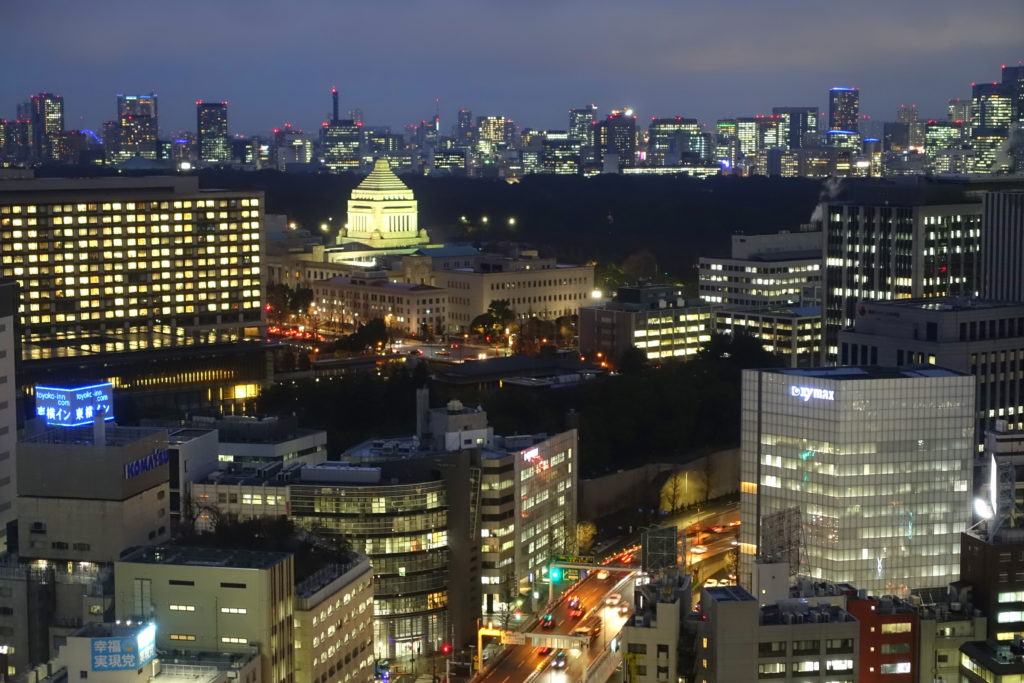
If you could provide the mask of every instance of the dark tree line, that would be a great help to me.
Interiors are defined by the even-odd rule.
[[[713,337],[707,347],[691,361],[670,363],[654,368],[638,361],[622,374],[564,389],[538,391],[514,386],[478,393],[458,393],[463,402],[482,403],[497,434],[549,432],[554,434],[578,422],[582,473],[585,477],[653,461],[679,461],[701,450],[733,446],[739,443],[740,377],[743,368],[779,366],[779,360],[750,338]],[[272,413],[295,413],[303,426],[327,430],[332,454],[366,439],[407,434],[415,428],[414,389],[426,381],[425,363],[411,369],[405,366],[384,376],[365,374],[276,385],[261,396],[261,410]],[[454,395],[435,387],[433,402],[437,406]]]

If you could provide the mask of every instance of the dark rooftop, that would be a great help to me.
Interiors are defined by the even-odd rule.
[[[948,377],[969,376],[965,373],[931,365],[916,365],[899,367],[864,366],[840,367],[801,368],[768,368],[761,371],[789,375],[823,379],[844,380],[863,380],[930,377]]]
[[[218,567],[266,570],[285,560],[290,554],[284,552],[262,551],[186,546],[156,546],[140,548],[122,557],[120,561],[129,563]]]

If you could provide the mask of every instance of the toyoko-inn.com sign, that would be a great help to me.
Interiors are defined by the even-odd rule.
[[[77,387],[55,387],[35,386],[36,416],[44,418],[48,425],[67,427],[79,426],[92,423],[96,412],[102,410],[104,414],[104,420],[109,421],[114,419],[112,399],[112,384],[108,382],[99,384]]]
[[[795,385],[790,385],[789,389],[789,393],[792,397],[796,397],[805,402],[812,400],[817,400],[834,401],[834,390]]]

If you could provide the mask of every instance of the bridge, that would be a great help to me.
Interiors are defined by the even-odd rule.
[[[565,594],[549,605],[546,614],[552,614],[553,626],[544,630],[537,619],[524,631],[513,631],[497,628],[490,624],[481,627],[478,632],[478,653],[483,653],[484,638],[498,638],[505,648],[483,664],[473,679],[473,683],[531,683],[537,679],[559,675],[559,683],[594,680],[603,683],[622,660],[614,645],[629,615],[619,614],[618,608],[605,606],[605,598],[612,593],[619,593],[629,600],[634,595],[633,582],[637,568],[599,565],[581,562],[555,562],[551,566],[591,570],[586,577],[567,590]],[[582,616],[573,618],[567,603],[569,595],[579,598],[584,611]],[[565,670],[555,670],[550,666],[558,652],[565,652]],[[600,570],[608,571],[607,579],[597,578]],[[551,648],[548,653],[537,648]]]

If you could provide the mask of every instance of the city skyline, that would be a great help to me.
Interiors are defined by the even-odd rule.
[[[395,4],[386,16],[387,31],[345,31],[346,26],[381,26],[381,7],[339,7],[313,1],[304,15],[281,18],[280,8],[269,3],[223,4],[207,8],[187,45],[176,31],[148,31],[147,27],[179,23],[191,4],[140,9],[115,26],[105,20],[105,2],[73,21],[45,25],[50,45],[8,78],[1,95],[6,119],[30,92],[50,91],[66,97],[66,128],[97,128],[115,116],[115,95],[156,92],[161,98],[161,128],[167,131],[193,128],[195,100],[230,101],[232,133],[265,133],[287,121],[310,131],[330,117],[330,87],[340,88],[342,110],[361,108],[368,124],[399,127],[431,116],[439,98],[444,132],[451,128],[458,108],[473,109],[474,115],[501,114],[532,128],[565,129],[568,109],[596,101],[602,112],[629,105],[643,118],[683,115],[704,121],[769,112],[772,106],[826,106],[828,89],[837,85],[861,88],[863,112],[878,120],[890,120],[901,103],[917,103],[923,118],[941,117],[946,99],[969,96],[970,83],[991,78],[1000,65],[1021,59],[1017,27],[1024,21],[1024,6],[998,1],[983,15],[950,2],[913,2],[887,7],[884,21],[875,17],[882,4],[835,10],[827,23],[793,4],[776,12],[751,7],[743,22],[727,21],[714,11],[651,3],[663,21],[645,22],[634,10],[600,2],[563,4],[553,8],[534,4],[481,8],[451,0],[429,10]],[[12,54],[26,53],[47,13],[15,6],[11,24],[23,28],[6,43]],[[523,38],[497,50],[489,31],[465,31],[463,17],[502,28],[502,34]],[[557,34],[573,18],[573,35],[589,37],[582,45]],[[346,47],[336,64],[329,56],[342,38]],[[725,22],[728,31],[706,31]],[[237,30],[218,32],[226,21]],[[620,29],[636,23],[635,35]]]

